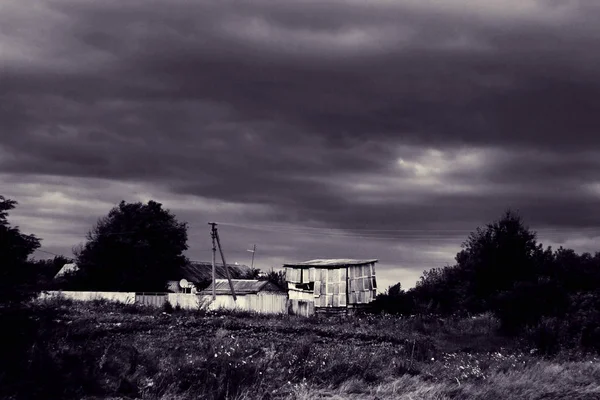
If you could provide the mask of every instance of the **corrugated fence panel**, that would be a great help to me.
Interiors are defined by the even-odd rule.
[[[129,304],[138,304],[162,308],[167,301],[174,307],[179,306],[185,309],[196,309],[203,307],[214,309],[222,308],[227,309],[234,309],[273,314],[286,314],[288,307],[288,296],[284,293],[271,293],[267,292],[236,297],[238,302],[234,302],[232,295],[217,295],[216,301],[212,303],[212,296],[203,296],[181,293],[170,293],[166,294],[154,293],[112,292],[57,291],[49,291],[40,293],[38,298],[43,300],[57,297],[79,301],[91,301],[100,299]],[[314,306],[313,302],[309,301]]]
[[[259,293],[256,297],[258,300],[257,306],[250,311],[255,311],[260,313],[279,314],[287,314],[287,297],[285,294],[265,293]]]
[[[38,298],[41,299],[49,299],[57,297],[79,301],[83,301],[104,300],[128,304],[133,304],[135,301],[135,292],[107,292],[85,291],[47,291],[40,294]]]
[[[288,309],[287,306],[288,299],[286,294],[282,293],[261,293],[257,294],[250,294],[241,296],[237,296],[237,300],[233,301],[233,296],[229,295],[217,295],[215,301],[212,301],[212,296],[202,296],[201,302],[207,302],[209,309],[214,310],[220,309],[246,311],[268,314],[286,314]]]
[[[163,307],[167,300],[167,294],[160,294],[140,293],[136,293],[135,298],[135,303],[141,305],[157,307]]]
[[[203,304],[203,300],[201,296],[193,294],[179,293],[167,293],[167,299],[173,307],[179,306],[183,309],[200,309],[202,304]],[[208,304],[205,305],[208,307]]]

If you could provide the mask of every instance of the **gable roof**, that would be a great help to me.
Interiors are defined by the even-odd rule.
[[[66,274],[75,272],[79,269],[75,263],[66,263],[68,264],[64,264],[62,268],[58,271],[54,277],[54,279],[58,278],[65,275]]]
[[[185,279],[191,282],[195,282],[195,283],[212,279],[212,262],[191,262],[180,268],[177,276],[173,280]],[[245,265],[227,264],[230,275],[232,279],[241,278],[251,271],[251,268]],[[227,277],[223,264],[216,263],[215,270],[216,279],[226,279]]]
[[[369,264],[378,262],[378,259],[316,259],[304,262],[284,264],[283,267],[313,267],[334,268],[350,266],[357,266]]]
[[[264,280],[231,279],[236,295],[253,294],[260,292],[286,292],[271,282]],[[215,290],[216,294],[231,294],[231,289],[227,279],[217,279],[215,283]],[[212,282],[209,287],[202,291],[203,294],[212,294]]]

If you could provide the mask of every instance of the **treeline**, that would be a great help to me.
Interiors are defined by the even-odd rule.
[[[166,290],[166,281],[178,278],[181,269],[192,262],[183,254],[188,248],[187,223],[178,221],[174,214],[163,208],[161,204],[151,200],[146,203],[127,203],[123,201],[111,209],[106,216],[101,217],[87,234],[86,241],[73,249],[74,256],[71,260],[61,256],[48,260],[36,260],[29,257],[40,247],[41,238],[21,233],[18,227],[11,227],[7,219],[9,211],[15,208],[18,202],[0,196],[0,272],[2,278],[0,282],[0,303],[16,303],[34,296],[41,290],[79,290],[161,292]],[[268,279],[285,288],[285,275],[270,270],[263,279]],[[67,262],[76,262],[77,268],[55,279],[56,275]],[[246,274],[236,278],[255,279],[259,277],[259,270],[253,268]],[[210,280],[196,282],[198,290],[209,286]]]
[[[548,354],[567,348],[600,351],[600,251],[593,255],[588,253],[578,254],[570,249],[560,248],[556,250],[545,248],[537,240],[536,233],[528,228],[518,214],[508,210],[500,219],[470,234],[457,255],[455,265],[425,271],[414,288],[404,292],[399,284],[390,287],[387,292],[377,297],[375,311],[401,315],[432,314],[441,316],[458,315],[465,316],[489,312],[494,313],[500,321],[503,334],[522,336]]]
[[[390,287],[387,292],[376,297],[374,312],[407,315],[465,316],[492,312],[500,320],[502,330],[506,335],[521,336],[534,343],[540,350],[551,353],[566,347],[600,351],[600,254],[577,254],[573,250],[544,248],[537,240],[536,233],[528,228],[518,214],[508,211],[499,219],[471,233],[463,244],[454,265],[425,271],[414,288],[404,292],[399,284]],[[178,221],[173,214],[154,201],[143,204],[122,202],[99,220],[88,234],[86,243],[74,251],[79,271],[58,281],[52,278],[68,260],[60,256],[52,260],[33,260],[29,257],[40,245],[40,239],[33,235],[24,234],[8,223],[7,216],[17,203],[0,195],[0,307],[17,304],[35,295],[41,289],[52,289],[53,285],[61,285],[62,289],[84,290],[164,291],[167,280],[176,275],[176,270],[189,261],[183,253],[187,248],[187,224]],[[286,288],[284,273],[271,271],[266,278]]]

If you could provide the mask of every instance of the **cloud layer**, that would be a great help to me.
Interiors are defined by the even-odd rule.
[[[581,250],[593,250],[600,216],[597,205],[600,195],[600,55],[600,8],[595,1],[427,1],[336,1],[313,2],[150,0],[119,1],[29,0],[0,5],[0,183],[3,191],[23,204],[13,219],[33,231],[43,230],[44,244],[60,252],[70,248],[94,220],[122,198],[135,200],[150,194],[190,222],[194,234],[201,238],[208,219],[251,225],[253,229],[229,227],[235,247],[273,245],[267,264],[318,256],[380,257],[387,280],[402,276],[410,287],[422,269],[449,262],[468,231],[498,216],[507,207],[517,208],[548,243],[569,243]],[[288,227],[309,226],[336,230],[336,235],[309,235]],[[391,230],[422,230],[420,238],[388,239],[407,235]],[[287,223],[286,235],[263,227]],[[202,258],[204,247],[192,245],[193,258]]]

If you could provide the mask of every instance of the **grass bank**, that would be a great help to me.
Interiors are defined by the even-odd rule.
[[[14,336],[16,341],[21,340],[22,361],[1,378],[5,398],[12,394],[14,398],[67,398],[102,399],[108,398],[177,399],[311,399],[315,398],[422,399],[487,399],[491,398],[536,399],[562,398],[577,399],[600,399],[600,360],[592,355],[564,354],[544,358],[523,343],[497,335],[498,322],[490,314],[468,319],[440,319],[432,317],[402,318],[379,316],[368,316],[349,318],[301,318],[290,316],[269,317],[248,314],[177,311],[169,313],[158,310],[99,302],[83,303],[63,302],[35,303],[28,309],[27,323]]]

